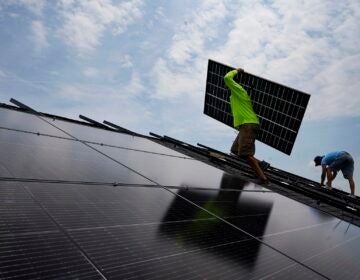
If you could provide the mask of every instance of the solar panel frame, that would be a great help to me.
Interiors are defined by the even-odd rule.
[[[296,138],[311,95],[306,93],[257,76],[246,72],[239,74],[233,79],[238,83],[247,91],[252,101],[254,111],[258,115],[260,123],[260,131],[256,139],[288,155],[291,154]],[[226,89],[223,77],[234,68],[209,59],[205,92],[204,109],[205,114],[233,128],[233,119],[229,99],[231,94],[230,90]]]

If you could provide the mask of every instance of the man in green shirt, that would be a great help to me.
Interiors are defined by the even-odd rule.
[[[260,166],[258,160],[254,157],[255,151],[255,141],[259,128],[259,120],[253,109],[251,100],[245,89],[240,85],[234,81],[234,77],[239,73],[243,72],[243,69],[237,69],[229,72],[224,76],[224,81],[226,85],[231,91],[230,102],[234,123],[233,122],[234,128],[238,129],[239,133],[231,148],[231,152],[241,157],[246,158],[252,168],[253,168],[260,179],[260,183],[268,183],[268,180]]]

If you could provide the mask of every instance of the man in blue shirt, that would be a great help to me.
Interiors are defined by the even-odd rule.
[[[331,188],[332,186],[332,182],[335,178],[339,170],[341,170],[345,179],[349,181],[350,188],[352,197],[355,197],[355,183],[353,179],[354,165],[354,161],[350,154],[345,151],[335,151],[337,152],[332,152],[322,156],[317,156],[314,158],[315,166],[321,165],[322,167],[321,181],[321,185],[324,186],[325,175],[327,177],[327,181],[326,185]]]

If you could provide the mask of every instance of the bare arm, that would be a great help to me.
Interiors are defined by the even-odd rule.
[[[327,177],[327,181],[326,185],[330,187],[332,187],[332,182],[334,178],[333,173],[328,167],[326,173]]]
[[[327,169],[326,166],[322,165],[322,169],[321,180],[321,186],[325,185],[324,184],[325,178],[327,173]]]

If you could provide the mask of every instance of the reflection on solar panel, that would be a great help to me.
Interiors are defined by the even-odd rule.
[[[310,95],[270,81],[245,72],[236,76],[235,81],[242,85],[247,91],[252,101],[254,110],[258,116],[260,121],[260,131],[258,136],[258,140],[278,150],[290,155],[308,103]],[[209,60],[208,66],[205,99],[204,113],[233,128],[233,120],[229,103],[230,91],[225,88],[223,77],[233,68],[211,60]]]
[[[0,106],[0,279],[249,279],[325,279],[329,278],[348,279],[358,279],[360,275],[358,260],[360,256],[360,228],[328,214],[300,203],[250,182],[242,171],[237,173],[232,169],[225,170],[204,163],[204,156],[183,155],[178,144],[176,151],[140,135],[129,135],[58,117],[44,119],[43,115],[30,114]]]

